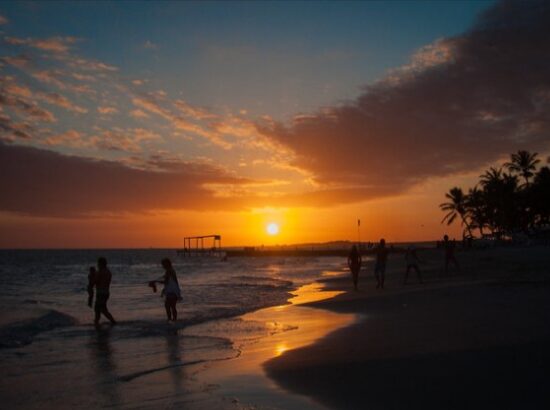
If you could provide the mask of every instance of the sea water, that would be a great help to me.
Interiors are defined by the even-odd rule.
[[[235,258],[223,261],[218,258],[183,258],[177,256],[175,250],[156,250],[0,250],[0,352],[4,373],[0,386],[0,399],[12,408],[69,406],[75,408],[106,406],[157,408],[192,402],[199,404],[211,387],[193,384],[197,366],[237,357],[241,351],[235,341],[253,341],[268,334],[293,330],[282,323],[242,321],[240,315],[265,307],[286,304],[294,289],[328,275],[345,274],[345,261],[340,258]],[[92,325],[94,311],[87,306],[87,278],[89,267],[94,266],[99,256],[106,257],[113,276],[109,309],[120,324],[113,327],[105,323],[98,332]],[[178,305],[178,324],[167,324],[160,291],[156,294],[146,283],[162,276],[161,258],[171,258],[181,286],[183,299]],[[204,330],[205,326],[215,329],[210,337]],[[194,334],[194,326],[202,330]]]

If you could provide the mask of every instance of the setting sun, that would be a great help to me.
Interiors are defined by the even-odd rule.
[[[279,226],[275,223],[270,223],[267,227],[266,229],[268,234],[271,235],[277,235],[279,232]]]

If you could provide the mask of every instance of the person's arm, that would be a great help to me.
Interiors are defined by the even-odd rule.
[[[152,288],[155,293],[157,292],[157,288],[156,285],[157,283],[162,284],[164,284],[166,281],[166,275],[163,275],[163,276],[159,278],[148,282],[148,286]]]

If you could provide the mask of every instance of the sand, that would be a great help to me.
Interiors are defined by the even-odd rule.
[[[332,333],[310,345],[288,351],[263,363],[267,374],[281,387],[294,394],[304,395],[330,408],[399,409],[512,408],[533,409],[550,408],[550,392],[548,388],[550,361],[550,251],[546,248],[508,248],[463,252],[458,255],[463,269],[452,277],[441,275],[441,255],[438,251],[422,252],[427,263],[423,265],[426,284],[404,286],[402,282],[403,256],[391,258],[386,290],[377,291],[371,278],[361,277],[360,292],[353,292],[347,279],[329,280],[328,287],[349,291],[332,299],[308,304],[307,306],[342,313],[359,315],[361,319]],[[372,273],[372,265],[366,270]]]

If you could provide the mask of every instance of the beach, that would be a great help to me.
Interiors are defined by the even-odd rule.
[[[443,273],[442,250],[432,249],[419,250],[424,285],[412,274],[407,285],[403,284],[405,261],[403,253],[392,253],[389,258],[385,290],[377,290],[373,276],[373,260],[367,257],[359,278],[359,291],[354,291],[344,260],[336,258],[249,260],[236,259],[212,265],[181,261],[177,264],[188,300],[183,305],[182,321],[174,326],[161,321],[162,307],[141,283],[156,266],[157,253],[132,253],[132,263],[124,252],[111,254],[117,272],[125,272],[125,283],[117,283],[115,290],[121,293],[111,307],[122,323],[111,328],[107,323],[96,331],[85,314],[83,286],[75,286],[86,278],[84,268],[69,278],[64,292],[48,293],[50,284],[42,284],[35,291],[45,292],[35,302],[33,290],[23,308],[9,312],[16,325],[3,325],[1,355],[5,373],[0,386],[0,398],[12,408],[91,407],[221,409],[332,409],[363,408],[379,409],[426,408],[545,408],[549,401],[546,391],[546,370],[550,362],[550,278],[548,270],[550,256],[544,247],[459,250],[457,257],[462,269]],[[75,270],[75,256],[62,255],[68,265],[54,265],[47,275]],[[11,293],[19,292],[18,281],[5,285],[2,300],[8,307]]]
[[[377,292],[372,281],[360,282],[360,292],[352,292],[349,280],[342,278],[325,281],[330,288],[348,290],[345,294],[307,306],[342,313],[360,315],[361,319],[349,326],[336,331],[311,345],[287,352],[264,363],[265,371],[281,388],[310,397],[329,408],[357,408],[380,409],[429,408],[437,409],[468,408],[548,408],[550,397],[547,391],[547,370],[550,364],[550,280],[548,248],[510,248],[460,252],[458,256],[463,269],[452,277],[441,275],[441,257],[438,251],[432,250],[421,253],[427,260],[424,271],[425,285],[417,285],[415,277],[409,278],[412,285],[402,285],[404,265],[398,258],[391,259],[386,289]]]

